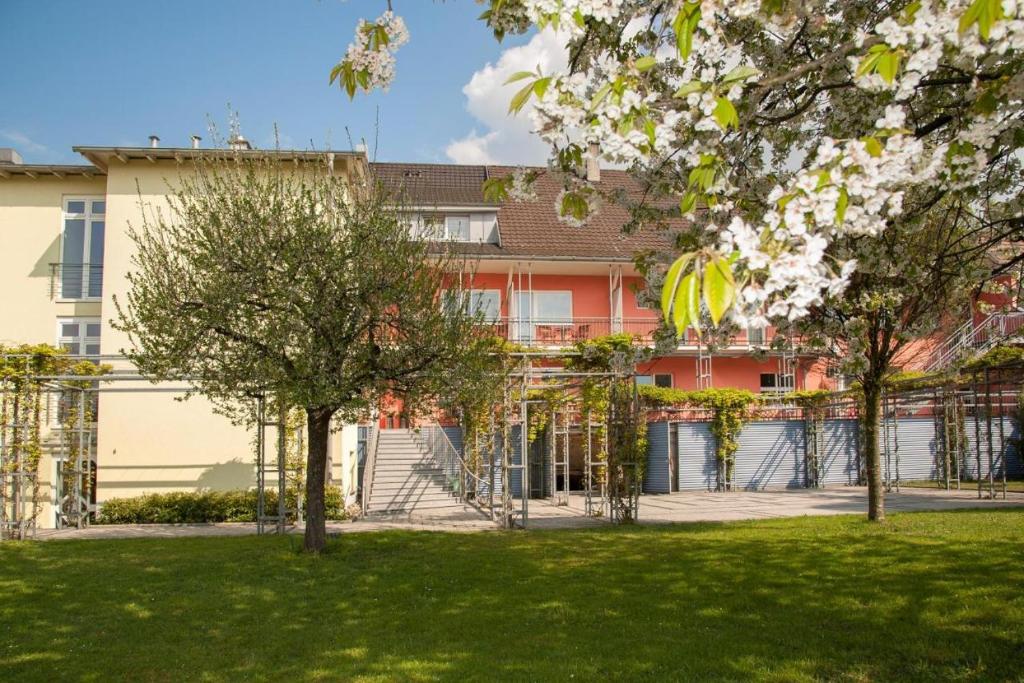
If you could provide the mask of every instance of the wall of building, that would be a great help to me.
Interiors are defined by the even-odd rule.
[[[109,498],[184,490],[228,490],[248,487],[255,483],[251,435],[222,416],[215,414],[210,403],[199,396],[182,402],[180,395],[153,391],[145,393],[104,393],[101,397],[98,443],[98,463],[97,501],[101,504]],[[131,268],[130,260],[135,250],[128,234],[129,225],[141,224],[140,200],[153,209],[167,210],[168,178],[173,179],[178,170],[173,163],[134,162],[125,164],[112,159],[108,175],[107,200],[107,233],[105,249],[104,310],[101,344],[102,354],[121,354],[130,347],[129,338],[109,324],[115,310],[114,298],[124,301],[129,288],[126,276]]]
[[[513,279],[516,289],[539,291],[572,291],[572,311],[574,319],[598,318],[604,320],[610,319],[611,311],[609,292],[609,280],[607,276],[589,275],[569,275],[535,274],[531,276],[524,273],[521,278],[517,275]],[[508,273],[477,272],[465,285],[470,288],[497,290],[501,292],[501,314],[506,317],[515,314],[506,296],[506,290],[508,283]]]
[[[80,176],[57,177],[41,175],[35,178],[13,174],[7,178],[0,178],[0,293],[0,345],[39,344],[56,344],[58,319],[70,317],[96,317],[100,315],[99,302],[63,301],[54,293],[51,264],[60,263],[64,200],[65,196],[104,195],[106,179],[102,176],[87,178]],[[37,522],[43,528],[53,527],[55,518],[56,490],[52,443],[59,437],[57,433],[45,429],[42,438],[44,446],[39,471],[40,506]]]
[[[765,373],[779,373],[779,357],[773,356],[762,359],[749,355],[717,355],[712,358],[712,386],[745,389],[755,392],[760,392],[760,374]],[[677,355],[656,358],[638,367],[638,374],[672,374],[674,388],[692,390],[697,388],[696,369],[697,357],[692,355],[683,356]],[[818,389],[833,388],[834,384],[825,374],[825,361],[803,357],[798,363],[796,381],[797,389]]]
[[[0,180],[0,288],[3,293],[0,320],[0,344],[43,343],[55,344],[57,331],[56,322],[59,317],[82,316],[99,316],[100,304],[96,302],[61,301],[58,296],[51,297],[51,264],[61,261],[61,239],[63,227],[63,202],[65,196],[104,195],[106,179],[101,175],[89,179],[79,176],[39,176],[33,179],[27,176],[12,175]]]
[[[240,489],[255,485],[253,434],[215,412],[210,402],[198,396],[182,402],[179,394],[153,391],[144,393],[106,393],[101,396],[99,428],[97,501],[155,492]],[[166,196],[179,171],[174,162],[133,162],[125,164],[112,160],[108,175],[107,224],[103,309],[106,314],[103,322],[101,342],[103,354],[122,354],[131,344],[126,335],[110,326],[115,297],[124,302],[128,289],[127,275],[135,248],[128,235],[128,225],[141,225],[140,201],[150,210],[167,210]],[[353,428],[334,433],[329,448],[336,483],[344,482],[352,499],[355,485],[355,432]]]

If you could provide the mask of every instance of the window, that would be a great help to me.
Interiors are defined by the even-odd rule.
[[[100,352],[100,318],[59,318],[57,322],[57,345],[72,355],[79,356],[98,356]]]
[[[60,266],[61,298],[68,299],[98,298],[102,297],[102,278],[105,232],[105,201],[101,199],[85,198],[69,198],[65,200]]]
[[[534,292],[532,302],[532,317],[535,321],[547,323],[572,323],[572,293],[568,291],[552,291],[550,292]]]
[[[407,213],[405,220],[413,237],[426,240],[448,240],[462,242],[481,242],[496,243],[498,239],[496,226],[497,218],[496,213],[448,214],[439,212]]]
[[[448,215],[445,220],[447,239],[458,241],[469,241],[470,237],[470,217],[467,215]]]
[[[747,329],[747,335],[748,343],[754,345],[761,345],[765,344],[765,328],[751,327]]]
[[[783,393],[793,390],[792,377],[783,377],[776,373],[760,373],[760,389],[761,393]]]
[[[657,387],[670,388],[673,386],[673,375],[669,373],[659,374],[649,375],[636,375],[636,381],[638,385],[652,385]]]
[[[470,241],[470,217],[466,215],[447,215],[432,213],[423,214],[411,214],[408,221],[412,235],[417,238],[431,240],[441,240],[448,239],[458,241]]]
[[[500,290],[485,290],[471,289],[469,290],[443,290],[441,295],[444,307],[466,305],[468,311],[473,315],[480,313],[486,322],[497,322],[500,318],[501,311],[500,296]]]
[[[556,330],[571,327],[573,322],[572,309],[572,291],[535,291],[533,292],[520,292],[517,297],[516,316],[518,320],[515,337],[519,341],[531,341],[539,337],[543,342],[549,335],[553,339],[561,339],[562,335]]]

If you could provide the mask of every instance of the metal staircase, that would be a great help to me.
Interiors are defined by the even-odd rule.
[[[1019,339],[1024,343],[1024,310],[1007,313],[995,313],[978,322],[971,320],[958,327],[934,352],[931,361],[925,368],[927,372],[939,371],[980,354],[1005,341]]]
[[[447,516],[453,513],[477,513],[475,509],[463,503],[460,495],[461,475],[460,468],[451,458],[439,457],[435,441],[439,439],[436,430],[427,428],[419,433],[411,429],[385,429],[378,432],[373,455],[371,479],[364,487],[368,491],[364,512],[370,515]],[[455,458],[459,455],[451,448]]]

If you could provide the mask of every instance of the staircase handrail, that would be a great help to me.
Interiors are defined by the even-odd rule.
[[[439,425],[423,425],[412,432],[416,438],[441,470],[446,481],[460,502],[463,498],[463,479],[461,475],[463,468],[462,458]]]
[[[939,370],[966,356],[965,349],[972,353],[988,349],[996,343],[1024,327],[1024,311],[992,313],[979,322],[969,320],[951,333],[935,352],[934,359],[927,367],[927,371]]]
[[[379,428],[375,426],[370,426],[368,432],[366,446],[366,453],[363,472],[362,503],[362,514],[366,514],[368,510],[372,485],[374,478],[374,471],[377,447],[379,439]]]
[[[455,447],[442,427],[436,423],[419,427],[418,439],[444,473],[446,479],[460,501],[466,502],[466,492],[471,491],[478,492],[484,481],[468,468],[463,456]]]

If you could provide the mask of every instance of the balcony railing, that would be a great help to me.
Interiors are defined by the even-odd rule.
[[[654,318],[626,318],[619,320],[595,317],[591,318],[575,318],[571,320],[500,318],[488,324],[487,328],[497,336],[522,345],[538,347],[566,347],[578,342],[605,336],[614,333],[625,333],[634,337],[638,343],[653,343],[660,322]],[[740,331],[727,347],[749,349],[769,346],[774,336],[774,328],[768,328],[762,331]],[[697,335],[691,328],[679,343],[680,347],[695,347],[699,344]]]
[[[103,264],[59,263],[50,263],[50,299],[98,299],[102,297]]]

